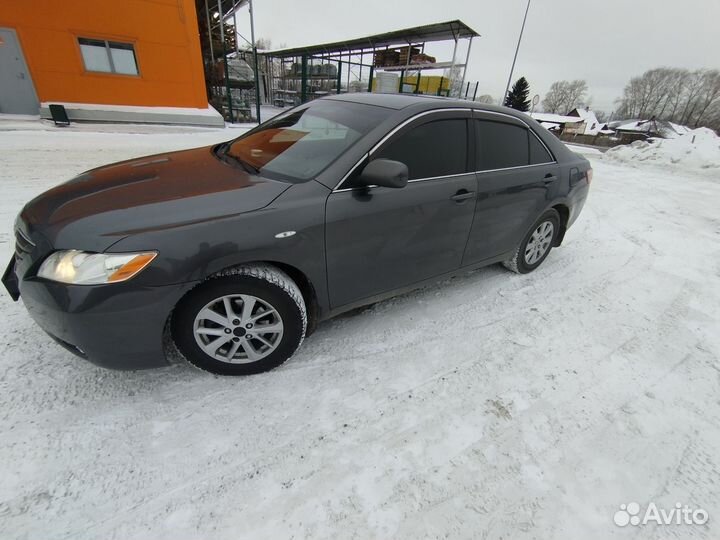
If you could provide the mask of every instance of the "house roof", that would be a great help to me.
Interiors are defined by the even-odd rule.
[[[265,54],[277,57],[292,57],[306,54],[311,55],[335,53],[356,50],[391,47],[426,42],[451,40],[475,37],[481,35],[460,20],[454,20],[445,22],[436,23],[393,31],[335,42],[269,51]]]
[[[689,128],[663,120],[635,120],[627,120],[612,122],[610,126],[619,131],[637,133],[650,134],[654,133],[664,138],[676,138],[683,134],[688,132]]]
[[[598,124],[600,123],[595,114],[592,110],[581,108],[575,108],[567,115],[572,116],[576,116],[584,120],[588,123],[593,123]]]

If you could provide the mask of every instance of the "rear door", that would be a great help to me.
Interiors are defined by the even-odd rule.
[[[409,167],[410,180],[404,188],[396,189],[381,187],[353,187],[353,178],[349,178],[329,196],[326,209],[326,243],[328,282],[331,304],[335,308],[412,284],[459,268],[472,222],[476,195],[476,179],[469,144],[470,110],[428,112],[405,125],[370,153],[368,160],[383,158],[401,161]],[[365,164],[357,167],[358,175]]]
[[[509,252],[517,246],[528,229],[546,207],[558,185],[559,167],[551,153],[527,125],[512,116],[476,111],[473,120],[478,188],[478,198],[475,211],[475,216],[463,264],[474,264]]]

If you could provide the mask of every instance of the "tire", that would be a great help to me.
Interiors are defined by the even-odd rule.
[[[533,271],[545,260],[555,243],[560,230],[560,216],[555,209],[547,211],[537,220],[526,234],[511,259],[503,262],[504,267],[518,274],[525,274]]]
[[[176,346],[188,362],[201,369],[219,375],[248,375],[268,371],[280,365],[293,355],[303,341],[307,327],[306,307],[299,289],[289,276],[277,268],[267,265],[253,265],[234,268],[215,275],[188,293],[177,306],[172,318],[171,330]]]

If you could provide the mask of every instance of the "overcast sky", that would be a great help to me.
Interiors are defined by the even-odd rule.
[[[523,75],[529,80],[532,94],[539,93],[542,97],[554,80],[585,79],[588,83],[593,107],[610,113],[629,78],[651,68],[662,66],[720,68],[720,0],[532,0],[513,80]],[[502,95],[506,83],[527,0],[254,0],[256,36],[272,39],[273,49],[283,45],[290,47],[334,41],[436,22],[459,19],[482,35],[473,41],[468,71],[467,80],[480,82],[478,94],[490,94],[496,99]],[[439,61],[451,60],[452,46],[433,45],[426,48],[426,52],[437,56]],[[249,33],[246,7],[237,23],[240,31]],[[465,57],[464,45],[457,52],[461,62]]]

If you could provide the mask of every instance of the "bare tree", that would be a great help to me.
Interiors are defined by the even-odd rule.
[[[256,40],[256,48],[259,50],[271,50],[272,48],[272,39],[268,38],[261,37]]]
[[[544,110],[551,113],[566,114],[582,104],[588,105],[589,101],[586,97],[588,89],[586,81],[582,80],[576,80],[572,81],[557,81],[553,83],[542,102]]]
[[[720,102],[720,70],[702,70],[690,71],[678,68],[656,68],[630,80],[624,89],[622,98],[618,99],[618,116],[628,118],[665,120],[695,127],[702,125],[710,125],[715,117],[716,104]]]
[[[700,75],[701,81],[701,90],[698,94],[696,100],[696,106],[695,110],[696,114],[692,121],[693,127],[697,127],[705,122],[708,109],[715,103],[720,105],[720,71],[716,70],[703,70]]]
[[[488,94],[479,95],[476,99],[477,102],[489,104],[494,104],[495,102],[494,98],[490,95]]]
[[[720,101],[715,101],[709,106],[705,117],[703,121],[703,126],[708,127],[720,133]]]

